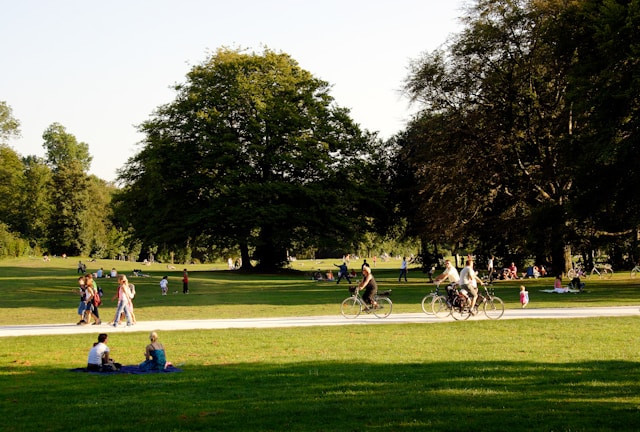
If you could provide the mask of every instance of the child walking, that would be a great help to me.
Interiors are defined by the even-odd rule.
[[[520,302],[522,306],[522,308],[525,308],[529,302],[529,294],[526,290],[525,286],[521,285],[520,288]]]
[[[165,275],[160,282],[160,285],[163,297],[164,296],[166,296],[168,291],[168,276]]]

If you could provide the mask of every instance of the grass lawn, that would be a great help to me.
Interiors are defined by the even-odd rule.
[[[640,430],[640,369],[637,332],[640,317],[557,320],[512,320],[366,326],[161,332],[160,337],[167,349],[169,360],[182,365],[184,372],[172,374],[99,376],[67,371],[85,365],[87,353],[97,335],[0,337],[0,431],[59,431],[101,429],[112,431],[270,430],[315,431],[403,430],[482,431],[579,431]],[[181,269],[169,272],[159,264],[143,268],[151,278],[132,278],[137,287],[136,314],[139,320],[339,314],[338,303],[347,295],[346,286],[312,281],[301,274],[245,275],[205,265],[189,266],[191,294],[160,296],[159,281],[163,274],[170,275],[170,291],[181,290]],[[75,261],[58,259],[48,263],[36,259],[0,261],[0,325],[76,322]],[[626,273],[611,280],[587,280],[587,294],[540,294],[539,289],[552,287],[553,279],[523,281],[530,291],[531,307],[640,304],[640,280],[629,279]],[[393,288],[394,312],[420,312],[420,299],[429,289],[422,274],[410,271],[408,283],[398,284],[395,261],[373,271],[382,288]],[[113,356],[123,364],[141,363],[148,334],[134,332],[113,334],[109,341]],[[507,308],[518,307],[518,282],[496,283],[496,294],[505,300]],[[125,274],[141,265],[103,261],[88,269],[116,267]],[[332,261],[324,263],[295,262],[299,269],[330,268]],[[115,305],[107,300],[102,316],[111,320]],[[101,282],[109,298],[116,286],[113,279]]]

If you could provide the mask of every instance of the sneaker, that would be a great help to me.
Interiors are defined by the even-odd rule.
[[[77,322],[76,325],[81,325],[84,321],[85,320],[81,320]]]
[[[83,320],[80,322],[80,325],[88,325],[89,323]]]
[[[101,322],[101,320],[99,320],[91,324],[94,325],[99,325],[103,324]]]

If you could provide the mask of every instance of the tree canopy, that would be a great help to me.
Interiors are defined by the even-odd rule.
[[[637,136],[632,125],[637,105],[636,81],[637,61],[634,56],[638,9],[628,2],[606,1],[513,1],[495,2],[482,0],[470,7],[465,16],[465,29],[452,40],[446,50],[437,50],[414,62],[405,86],[406,94],[423,109],[397,139],[403,149],[400,160],[411,167],[412,181],[407,182],[418,202],[409,216],[414,231],[432,239],[439,236],[460,244],[478,242],[482,250],[503,255],[534,255],[544,262],[550,257],[557,272],[564,271],[569,260],[569,246],[576,245],[590,233],[598,232],[608,226],[620,231],[638,226],[638,217],[614,218],[612,211],[625,200],[614,198],[619,192],[628,193],[637,182],[625,182],[637,175],[629,169],[637,159]],[[614,175],[622,167],[626,177]],[[618,59],[612,66],[609,59]]]
[[[366,217],[376,210],[376,194],[382,193],[373,183],[376,160],[371,155],[379,150],[374,136],[363,132],[351,119],[347,110],[337,106],[329,93],[330,86],[301,68],[290,56],[267,49],[259,54],[221,48],[203,63],[192,68],[185,83],[176,86],[177,95],[175,101],[158,109],[140,128],[146,137],[141,151],[130,160],[119,176],[125,187],[118,196],[118,210],[147,244],[181,245],[202,241],[224,247],[239,246],[245,266],[254,258],[262,269],[275,269],[285,262],[288,251],[294,246],[333,244],[347,246],[366,224]]]

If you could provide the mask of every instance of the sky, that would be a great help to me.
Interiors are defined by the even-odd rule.
[[[403,129],[413,110],[401,89],[411,61],[442,46],[450,36],[460,31],[463,0],[155,0],[113,0],[106,2],[79,0],[0,0],[2,15],[0,19],[0,101],[6,101],[21,124],[21,137],[10,141],[11,147],[23,156],[31,155],[44,156],[42,133],[53,123],[61,123],[78,141],[87,143],[93,160],[88,172],[108,181],[114,181],[120,168],[139,151],[143,137],[135,127],[150,118],[156,108],[175,99],[173,85],[185,82],[185,76],[192,67],[203,62],[220,47],[243,48],[260,53],[264,47],[288,54],[304,69],[333,85],[331,93],[337,105],[350,109],[352,118],[362,127],[386,139]]]

